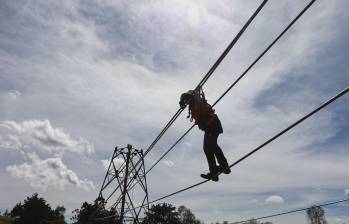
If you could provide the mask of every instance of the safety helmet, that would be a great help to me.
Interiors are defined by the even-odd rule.
[[[179,103],[181,108],[183,109],[185,108],[187,104],[189,104],[191,100],[193,100],[195,92],[196,91],[191,90],[187,91],[186,93],[184,93],[181,95]]]

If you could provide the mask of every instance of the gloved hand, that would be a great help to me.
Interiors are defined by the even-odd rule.
[[[186,107],[186,103],[185,102],[181,100],[179,103],[181,109],[184,109]]]

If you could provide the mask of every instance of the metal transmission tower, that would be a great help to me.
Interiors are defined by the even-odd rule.
[[[133,148],[131,144],[126,147],[120,148],[116,147],[114,151],[98,197],[104,201],[103,206],[110,205],[110,208],[115,209],[118,219],[117,224],[132,223],[138,224],[140,217],[148,207],[147,204],[149,203],[145,169],[143,157],[143,150],[138,150]],[[133,184],[139,185],[138,187],[130,192],[127,189]]]

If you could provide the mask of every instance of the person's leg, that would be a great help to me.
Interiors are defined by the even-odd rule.
[[[207,160],[209,168],[210,173],[215,173],[217,172],[217,168],[214,151],[214,138],[211,133],[205,132],[204,139],[204,144],[203,146],[204,150]]]
[[[217,182],[219,180],[218,175],[217,175],[219,171],[217,166],[213,148],[212,140],[212,136],[210,133],[206,132],[205,131],[204,140],[204,150],[208,163],[209,169],[209,173],[205,174],[203,174],[199,175],[203,178],[215,181]]]
[[[212,136],[212,146],[214,154],[217,159],[219,165],[225,167],[229,166],[228,165],[227,161],[222,150],[217,143],[219,134],[215,134],[213,135]]]
[[[217,143],[219,134],[215,134],[217,135],[213,135],[212,142],[214,151],[213,151],[215,156],[217,159],[219,166],[219,170],[220,172],[224,172],[225,174],[229,174],[231,171],[229,167],[229,165],[226,158],[225,158],[224,154],[222,150]]]

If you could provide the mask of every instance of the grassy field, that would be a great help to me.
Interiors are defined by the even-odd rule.
[[[0,216],[0,224],[11,224],[13,220],[12,218],[3,216]]]

